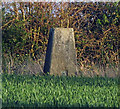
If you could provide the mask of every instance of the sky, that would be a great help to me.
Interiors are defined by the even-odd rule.
[[[12,1],[21,2],[62,2],[60,1],[65,2],[115,2],[120,1],[120,0],[0,0],[3,2],[12,2],[10,1],[14,2]]]

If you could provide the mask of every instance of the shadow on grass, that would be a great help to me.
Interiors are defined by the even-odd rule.
[[[5,108],[14,109],[18,108],[17,109],[21,108],[19,109],[29,108],[29,109],[33,108],[31,109],[35,108],[36,109],[36,108],[45,109],[75,109],[73,108],[78,109],[105,109],[103,108],[107,109],[111,109],[110,108],[113,109],[118,109],[115,107],[108,107],[108,108],[106,107],[101,107],[103,106],[99,107],[91,106],[89,107],[87,104],[85,105],[73,104],[75,105],[56,105],[58,104],[53,105],[49,104],[50,103],[46,104],[48,103],[44,104],[41,105],[37,102],[33,104],[27,104],[23,103],[21,104],[13,102],[10,103],[3,103],[2,105],[2,109]]]

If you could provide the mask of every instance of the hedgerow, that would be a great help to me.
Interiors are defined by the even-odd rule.
[[[46,50],[48,41],[50,28],[58,27],[73,28],[75,35],[75,40],[77,56],[77,60],[79,69],[85,73],[92,69],[95,70],[92,72],[99,72],[93,67],[97,66],[101,69],[116,69],[112,75],[117,75],[119,63],[118,47],[119,29],[120,25],[119,21],[120,15],[120,7],[119,2],[105,2],[107,3],[101,2],[90,3],[80,2],[61,2],[57,3],[55,2],[51,3],[47,2],[46,3],[38,2],[16,2],[8,3],[4,2],[2,8],[2,27],[3,33],[2,32],[3,55],[4,59],[12,60],[13,62],[10,66],[10,68],[15,67],[14,62],[18,57],[20,58],[26,55],[30,55],[34,60],[43,60],[42,56],[45,55]],[[2,60],[6,63],[7,64],[6,60]],[[6,66],[3,64],[4,68]],[[8,58],[11,56],[11,59]]]

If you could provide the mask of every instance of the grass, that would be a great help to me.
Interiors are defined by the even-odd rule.
[[[118,78],[112,78],[96,77],[92,78],[86,77],[69,77],[49,76],[29,75],[23,75],[7,74],[3,74],[2,77],[2,106],[5,107],[115,107],[119,107],[120,103],[119,104],[118,89]]]

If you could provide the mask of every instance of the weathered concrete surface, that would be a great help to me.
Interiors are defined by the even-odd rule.
[[[46,57],[45,61],[44,70],[45,73],[49,72],[52,76],[53,74],[56,75],[66,75],[70,76],[78,74],[77,73],[77,67],[76,52],[75,45],[74,32],[73,28],[52,28],[50,31],[48,45],[46,53]]]

